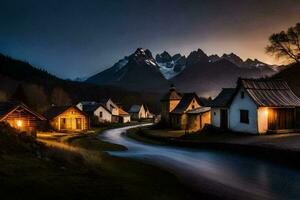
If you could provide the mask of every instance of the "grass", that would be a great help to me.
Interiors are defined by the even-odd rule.
[[[104,129],[98,129],[96,133],[80,134],[69,134],[51,133],[39,134],[39,140],[44,149],[40,154],[36,154],[35,149],[26,153],[19,152],[15,153],[6,153],[2,150],[0,156],[0,196],[7,199],[40,199],[44,198],[73,199],[161,199],[199,199],[199,194],[183,185],[179,181],[174,175],[170,173],[153,166],[145,164],[129,159],[113,157],[103,151],[111,150],[126,150],[122,146],[109,143],[98,140],[96,135]]]

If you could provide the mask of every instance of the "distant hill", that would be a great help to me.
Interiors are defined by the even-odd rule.
[[[77,101],[86,100],[99,100],[103,98],[111,97],[117,102],[127,106],[129,105],[141,103],[146,103],[153,112],[158,112],[159,108],[159,102],[160,94],[154,93],[142,93],[130,91],[123,88],[119,88],[115,86],[102,86],[86,83],[61,79],[51,74],[44,70],[36,68],[30,64],[26,62],[11,58],[0,53],[0,101],[10,99],[19,86],[23,87],[31,105],[40,111],[42,106],[44,108],[52,104],[55,98],[68,98],[68,101],[62,101],[65,102],[76,103]],[[54,98],[53,96],[53,90],[64,92],[58,92]]]
[[[294,91],[296,95],[300,97],[300,64],[291,64],[291,65],[286,67],[286,68],[282,70],[278,73],[273,76],[273,78],[277,78],[285,80],[289,85],[293,91]]]

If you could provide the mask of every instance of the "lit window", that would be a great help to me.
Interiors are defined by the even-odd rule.
[[[18,128],[22,127],[23,124],[21,120],[17,120],[16,125],[17,123],[17,127],[20,127]]]

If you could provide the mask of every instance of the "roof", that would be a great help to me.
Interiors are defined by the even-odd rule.
[[[119,115],[124,116],[129,115],[129,113],[128,113],[121,108],[119,106],[118,111]]]
[[[107,112],[111,113],[111,111],[107,109],[108,108],[104,105],[100,103],[96,103],[96,104],[87,105],[83,105],[83,111],[89,114],[91,114],[100,107],[103,107]]]
[[[196,93],[184,93],[184,94],[180,102],[179,103],[171,113],[177,114],[181,114],[181,113],[185,112],[188,107],[193,99],[195,98],[197,102],[201,105],[204,105],[200,98],[198,97]]]
[[[211,103],[211,107],[228,107],[230,104],[234,96],[236,89],[234,88],[223,88],[221,92],[219,94]]]
[[[44,114],[44,116],[48,119],[52,119],[56,117],[64,112],[70,108],[73,108],[77,110],[84,115],[87,116],[87,114],[75,106],[53,106],[49,108]]]
[[[130,109],[129,108],[129,113],[138,113],[140,110],[142,105],[132,105]]]
[[[247,93],[258,106],[275,107],[296,107],[300,106],[300,99],[293,92],[288,85],[284,80],[264,79],[239,79],[238,84],[238,88],[243,87]]]
[[[209,107],[200,107],[195,109],[194,109],[187,112],[189,114],[199,114],[207,112],[211,110],[211,108]]]
[[[17,101],[9,101],[5,102],[1,102],[0,105],[0,120],[3,120],[6,116],[7,115],[15,110],[20,107],[21,107],[37,117],[41,120],[46,120],[43,116],[32,110],[29,107],[22,103]]]

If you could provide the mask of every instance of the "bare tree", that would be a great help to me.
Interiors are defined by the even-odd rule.
[[[295,26],[291,27],[286,31],[282,31],[279,33],[275,33],[270,36],[269,39],[270,44],[266,47],[266,52],[276,56],[278,58],[286,58],[290,61],[298,63],[300,63],[300,23],[297,23]]]

